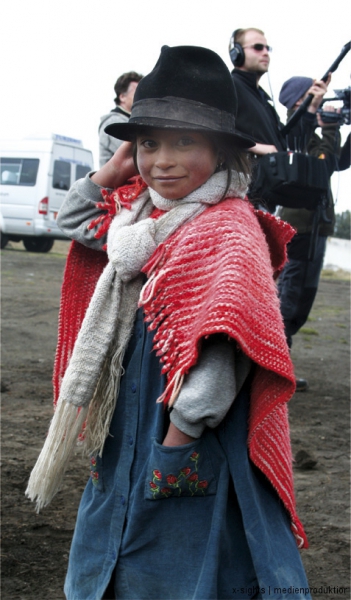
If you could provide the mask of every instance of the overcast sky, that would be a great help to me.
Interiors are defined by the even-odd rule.
[[[96,169],[98,165],[98,128],[100,117],[114,107],[114,83],[120,74],[133,69],[146,75],[156,63],[162,45],[196,45],[208,47],[217,52],[231,69],[228,47],[230,35],[234,29],[254,26],[264,30],[269,44],[273,47],[270,70],[271,87],[279,115],[285,121],[285,109],[278,102],[279,91],[284,81],[295,74],[321,78],[350,38],[349,2],[342,0],[334,4],[296,0],[289,2],[282,0],[240,0],[136,0],[127,2],[118,0],[13,0],[2,3],[0,28],[1,84],[0,138],[21,138],[36,132],[47,133],[53,132],[81,139],[86,147],[93,151]],[[333,190],[339,189],[337,213],[350,208],[351,169],[333,179]],[[351,51],[335,73],[329,91],[350,86]],[[268,78],[266,74],[261,80],[262,86],[270,93]],[[342,137],[344,141],[351,127],[343,125]]]

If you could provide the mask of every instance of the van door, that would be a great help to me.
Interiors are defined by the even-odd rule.
[[[0,190],[1,206],[1,211],[6,228],[6,232],[25,235],[33,235],[34,231],[34,221],[39,200],[40,193],[44,191],[42,188],[42,178],[40,174],[47,165],[43,153],[40,158],[23,158],[19,156],[13,157],[10,152],[8,156],[2,156],[0,163],[0,180],[1,186]]]
[[[59,144],[55,143],[53,146],[52,165],[51,176],[49,184],[49,215],[51,221],[56,221],[57,214],[68,191],[72,184],[73,180],[72,164],[74,159],[74,149],[67,145]]]
[[[89,172],[93,170],[93,159],[91,151],[80,148],[74,148],[74,164],[75,162],[74,171],[74,181],[83,178]]]

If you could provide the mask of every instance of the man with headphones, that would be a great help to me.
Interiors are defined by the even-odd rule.
[[[230,57],[235,68],[232,72],[232,76],[235,86],[238,98],[237,128],[242,127],[243,131],[251,136],[257,143],[252,150],[254,154],[259,155],[286,150],[285,142],[280,130],[283,127],[267,93],[259,85],[260,78],[269,70],[271,48],[268,44],[263,31],[256,28],[236,29],[231,37],[229,48]]]
[[[281,134],[282,124],[269,96],[259,85],[260,78],[269,70],[271,48],[268,44],[263,31],[256,28],[236,29],[231,36],[229,47],[230,57],[235,68],[232,72],[232,76],[238,97],[238,106],[236,126],[242,131],[258,142],[250,151],[258,156],[287,149],[285,140]],[[315,81],[310,91],[315,96],[307,110],[307,119],[310,113],[315,114],[327,89],[327,85],[321,81]]]

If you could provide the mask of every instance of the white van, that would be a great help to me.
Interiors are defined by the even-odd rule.
[[[93,170],[93,156],[90,150],[84,149],[81,141],[55,134],[45,138],[29,138],[19,141],[0,141],[0,222],[1,248],[5,247],[8,241],[22,241],[27,251],[48,252],[52,247],[55,239],[67,239],[56,225],[57,213],[68,190],[74,181],[85,176],[89,171]]]

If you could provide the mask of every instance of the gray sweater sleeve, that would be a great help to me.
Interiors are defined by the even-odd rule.
[[[247,356],[236,350],[234,344],[221,336],[214,336],[204,345],[198,362],[190,371],[185,379],[179,395],[170,414],[170,419],[173,424],[184,433],[195,438],[199,438],[206,427],[214,428],[222,421],[240,390],[250,370],[251,362]]]
[[[106,241],[106,235],[98,240],[93,237],[96,232],[96,228],[89,230],[87,228],[91,221],[103,213],[101,209],[96,206],[96,203],[102,201],[101,191],[103,188],[92,181],[90,177],[93,173],[86,174],[85,178],[77,180],[70,189],[60,209],[57,220],[57,223],[60,228],[68,237],[94,249],[101,250]]]

